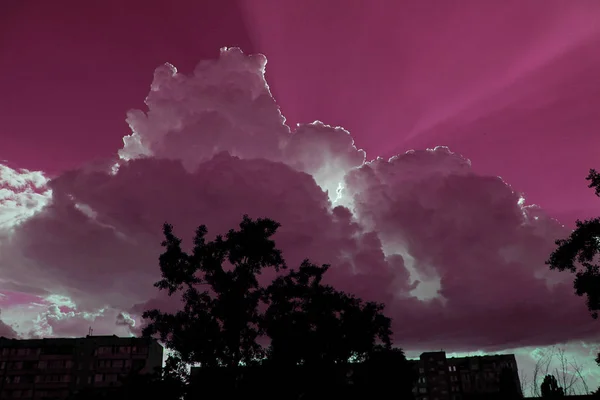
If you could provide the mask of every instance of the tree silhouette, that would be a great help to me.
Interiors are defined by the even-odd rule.
[[[369,398],[386,398],[392,393],[399,399],[409,399],[413,398],[412,390],[418,378],[418,373],[407,361],[403,351],[398,348],[389,348],[386,346],[376,346],[370,351],[362,365],[357,366],[356,370],[352,375],[354,385],[350,398],[362,399]]]
[[[577,296],[587,295],[586,304],[594,319],[598,319],[598,310],[600,310],[600,266],[597,261],[600,253],[600,217],[589,220],[583,221],[577,220],[575,229],[567,239],[561,239],[556,241],[557,248],[546,263],[550,268],[562,271],[567,270],[575,274],[574,286]],[[600,197],[600,174],[592,169],[586,179],[590,182],[589,187],[595,189],[596,195]]]
[[[408,364],[402,351],[391,348],[391,320],[383,315],[384,305],[365,301],[322,283],[329,265],[316,266],[305,260],[297,270],[283,271],[287,265],[272,239],[280,224],[269,219],[253,220],[245,215],[238,230],[230,230],[225,237],[218,236],[212,241],[206,241],[207,229],[203,225],[197,229],[191,255],[181,249],[182,241],[174,235],[172,225],[164,224],[165,251],[159,258],[162,279],[154,285],[170,295],[180,293],[184,304],[181,310],[171,315],[156,309],[146,311],[142,316],[150,322],[143,330],[143,336],[158,336],[175,355],[169,358],[173,387],[185,365],[200,365],[200,378],[187,385],[187,398],[222,398],[244,393],[260,392],[262,398],[316,399],[342,393],[348,387],[351,362],[359,361],[369,363],[374,372],[377,367],[381,371],[392,364],[397,371],[408,371]],[[261,286],[258,277],[266,267],[280,273],[267,287]],[[390,381],[400,388],[403,376],[390,376]],[[363,374],[361,381],[375,383],[374,375]],[[259,343],[269,343],[266,350]]]
[[[564,389],[559,386],[556,379],[553,375],[546,375],[541,385],[541,390],[542,398],[554,399],[564,397]]]
[[[297,271],[292,269],[287,275],[278,277],[266,290],[269,307],[266,313],[264,323],[267,335],[271,338],[271,345],[269,349],[269,359],[280,364],[290,364],[317,365],[345,363],[352,358],[363,359],[374,347],[378,338],[388,349],[391,345],[391,320],[382,314],[384,306],[373,302],[364,303],[361,299],[336,290],[331,286],[322,284],[323,275],[328,271],[329,265],[317,266],[305,260]]]
[[[289,387],[301,387],[300,392],[314,399],[318,392],[326,397],[326,390],[337,391],[345,384],[351,361],[365,361],[380,341],[385,349],[391,349],[391,320],[382,314],[384,305],[372,302],[366,302],[322,283],[323,277],[330,265],[317,266],[305,260],[297,270],[290,270],[288,274],[276,278],[266,290],[266,300],[269,305],[263,321],[266,334],[272,340],[268,352],[268,364],[280,373],[278,382]],[[295,373],[288,373],[292,368]]]
[[[173,350],[182,363],[199,364],[204,367],[226,367],[235,371],[241,364],[250,365],[264,356],[263,348],[256,341],[260,334],[258,305],[262,295],[257,277],[264,268],[273,268],[277,271],[286,267],[283,258],[271,239],[280,224],[268,219],[253,220],[244,215],[239,230],[230,230],[224,237],[220,235],[210,242],[206,240],[207,228],[203,225],[197,229],[192,254],[186,254],[181,247],[181,240],[174,235],[172,226],[166,223],[163,228],[165,239],[161,244],[167,250],[158,258],[163,279],[154,285],[162,290],[167,290],[170,296],[177,292],[182,292],[182,299],[185,304],[183,309],[174,314],[164,313],[156,309],[143,312],[143,318],[151,321],[143,330],[143,336],[158,335],[168,348]],[[235,387],[236,372],[232,372],[233,383]]]

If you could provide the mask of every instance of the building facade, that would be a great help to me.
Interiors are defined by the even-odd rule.
[[[418,368],[418,379],[413,391],[416,400],[466,400],[478,398],[490,398],[500,395],[501,390],[513,388],[516,397],[522,397],[521,388],[516,360],[513,354],[503,355],[493,355],[453,358],[447,358],[445,351],[422,353],[419,360],[413,361],[414,368]]]
[[[133,371],[144,373],[153,372],[156,367],[162,367],[163,348],[155,339],[129,337],[105,336],[88,336],[80,338],[56,338],[19,340],[0,337],[0,399],[65,399],[70,394],[86,388],[108,388],[119,384],[116,379]]]

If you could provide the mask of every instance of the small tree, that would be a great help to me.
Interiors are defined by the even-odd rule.
[[[542,395],[540,391],[541,387],[540,381],[542,376],[552,375],[563,390],[565,395],[574,395],[589,394],[590,392],[586,382],[583,377],[581,365],[578,364],[575,359],[568,358],[564,349],[553,346],[549,351],[543,352],[535,364],[531,383],[532,393],[534,397],[539,397]],[[552,369],[552,364],[558,365]]]
[[[390,393],[394,393],[398,399],[412,399],[413,395],[412,391],[418,378],[417,370],[407,361],[404,352],[398,348],[389,348],[386,346],[376,346],[367,356],[361,368],[357,371],[355,381],[356,385],[351,391],[355,394],[349,398],[360,399],[374,398],[379,399],[388,397]]]
[[[558,385],[556,378],[552,375],[546,375],[543,382],[541,386],[541,390],[542,398],[553,399],[560,398],[564,397],[564,389]]]
[[[597,261],[600,253],[600,217],[584,221],[577,220],[575,229],[567,239],[556,240],[557,249],[551,254],[549,260],[545,262],[553,269],[561,271],[567,270],[575,274],[574,286],[577,296],[587,296],[587,307],[594,319],[598,318],[598,310],[600,310],[600,266]],[[586,179],[590,182],[589,187],[595,189],[595,194],[600,197],[600,174],[592,169]]]

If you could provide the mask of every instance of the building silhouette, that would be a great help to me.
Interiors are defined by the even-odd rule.
[[[421,354],[419,360],[412,360],[413,368],[418,369],[418,379],[413,391],[416,400],[466,400],[478,398],[484,398],[489,399],[497,397],[506,398],[505,390],[507,385],[517,397],[523,397],[518,372],[516,360],[514,354],[477,356],[469,357],[447,358],[444,351],[426,352]]]
[[[0,399],[64,399],[80,390],[92,388],[100,390],[107,390],[120,384],[116,379],[131,372],[149,373],[162,366],[163,348],[156,340],[147,338],[107,336],[88,336],[79,338],[55,338],[22,340],[0,337]]]
[[[417,378],[413,387],[414,400],[473,400],[477,399],[494,400],[510,400],[523,398],[518,372],[517,363],[514,354],[450,358],[443,351],[421,353],[419,360],[408,360],[409,364]],[[216,389],[233,381],[233,377],[227,377],[233,372],[226,368],[214,368],[192,367],[191,372],[191,378],[205,391],[212,387]],[[346,375],[343,385],[354,385],[369,367],[360,363],[352,363],[345,365],[340,365]],[[253,383],[271,376],[270,372],[262,366],[242,368],[242,375],[250,378]],[[301,372],[302,367],[298,366],[289,373],[296,375]],[[339,371],[331,371],[327,374],[332,378],[339,375]]]

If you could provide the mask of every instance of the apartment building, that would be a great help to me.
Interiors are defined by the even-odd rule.
[[[144,373],[153,372],[155,367],[162,367],[163,348],[156,340],[145,338],[106,336],[88,336],[80,338],[58,338],[19,340],[0,337],[0,399],[66,399],[69,394],[85,388],[108,389],[118,384],[117,377],[133,371]]]
[[[478,398],[484,398],[489,399],[500,394],[501,386],[501,373],[506,368],[504,380],[509,379],[518,396],[522,397],[516,360],[514,355],[493,355],[452,358],[447,358],[445,351],[422,353],[418,361],[413,361],[414,368],[418,368],[418,379],[413,391],[417,400],[466,400]]]

